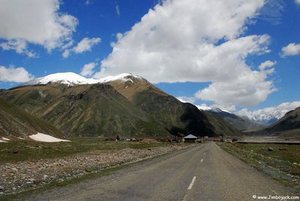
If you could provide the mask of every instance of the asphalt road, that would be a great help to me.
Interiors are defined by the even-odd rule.
[[[52,200],[75,201],[79,200],[116,201],[162,201],[166,200],[175,201],[188,201],[193,200],[202,201],[237,201],[258,200],[256,196],[281,196],[292,195],[291,190],[282,186],[272,179],[219,148],[215,143],[200,144],[190,149],[178,152],[127,167],[117,171],[110,175],[81,182],[75,185],[53,189],[43,193],[29,197],[28,200]]]

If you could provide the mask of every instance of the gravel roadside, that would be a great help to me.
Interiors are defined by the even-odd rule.
[[[55,182],[60,183],[92,173],[96,173],[106,168],[147,159],[185,148],[187,146],[173,145],[171,146],[167,146],[144,149],[133,149],[129,148],[118,150],[109,150],[90,152],[54,159],[43,159],[36,161],[28,161],[13,163],[0,164],[0,197],[4,195],[19,193],[25,191],[38,188],[50,183]]]

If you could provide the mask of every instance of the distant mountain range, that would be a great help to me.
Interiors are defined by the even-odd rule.
[[[245,132],[251,132],[255,131],[260,130],[266,127],[266,126],[263,125],[251,120],[246,117],[241,117],[232,113],[230,113],[226,111],[224,111],[218,108],[214,108],[216,109],[210,109],[205,111],[219,117],[240,131]]]
[[[300,106],[300,101],[294,101],[292,102],[285,102],[278,105],[261,109],[260,109],[253,111],[245,109],[239,110],[236,114],[242,117],[246,117],[255,122],[261,124],[269,126],[273,124],[279,120],[281,118],[288,112],[295,109]]]
[[[205,106],[198,106],[199,109],[206,112],[212,113],[221,118],[239,130],[245,132],[253,132],[261,130],[265,128],[267,128],[275,124],[288,112],[287,108],[293,108],[293,106],[298,104],[299,103],[289,106],[290,107],[285,107],[285,103],[282,103],[277,109],[276,107],[268,108],[262,110],[258,110],[253,112],[249,111],[247,111],[245,116],[245,112],[238,111],[237,113],[232,113],[228,111],[220,109],[221,108],[212,108],[208,106],[204,105]]]
[[[299,107],[294,110],[287,113],[277,122],[273,125],[269,127],[264,130],[267,134],[275,135],[288,136],[299,137],[300,139],[300,107]]]
[[[33,80],[21,86],[7,90],[0,90],[0,132],[6,136],[10,135],[23,136],[39,132],[43,132],[57,136],[76,136],[94,136],[113,137],[118,136],[131,137],[154,136],[158,137],[174,135],[186,135],[191,133],[198,136],[218,136],[231,135],[236,136],[241,134],[241,132],[272,135],[280,134],[292,130],[293,137],[297,133],[300,125],[299,108],[288,113],[277,122],[277,118],[282,114],[277,111],[272,115],[263,116],[250,119],[216,108],[199,108],[189,103],[184,103],[162,91],[140,76],[129,74],[122,74],[99,79],[86,78],[74,73],[57,73]],[[263,119],[276,122],[268,126],[261,123]]]
[[[237,115],[240,116],[242,118],[244,118],[261,125],[268,126],[269,126],[277,122],[285,113],[283,110],[283,112],[279,111],[277,113],[261,114],[254,114],[256,115],[247,116]]]
[[[83,77],[74,73],[58,73],[39,78],[27,83],[23,86],[0,91],[0,97],[24,110],[32,115],[37,117],[53,125],[60,130],[67,136],[95,136],[114,137],[118,135],[122,137],[161,136],[194,134],[200,136],[241,135],[238,130],[218,116],[209,112],[201,111],[194,105],[187,103],[183,103],[157,88],[146,80],[144,78],[130,74],[123,74],[98,80]]]
[[[248,117],[242,117],[232,113],[222,110],[218,108],[214,108],[204,107],[203,109],[206,113],[210,113],[222,119],[235,128],[242,132],[246,135],[266,135],[286,137],[300,138],[300,106],[294,110],[287,112],[284,116],[278,119],[274,117],[282,116],[282,111],[277,111],[273,112],[274,116],[272,117],[273,123],[269,122],[266,124],[258,123],[256,122],[263,122],[261,121],[250,120]],[[269,119],[270,121],[272,115],[267,115],[265,119]]]

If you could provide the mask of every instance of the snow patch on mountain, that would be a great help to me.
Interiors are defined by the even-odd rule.
[[[7,141],[11,140],[10,139],[5,137],[2,137],[2,140]]]
[[[194,104],[196,100],[194,97],[181,96],[177,96],[179,97],[176,97],[180,102],[185,103],[189,103]]]
[[[65,72],[63,73],[56,73],[48,75],[43,77],[37,78],[26,83],[25,85],[36,85],[40,84],[43,85],[52,83],[56,83],[63,84],[71,86],[75,85],[94,84],[101,83],[105,83],[118,80],[126,82],[127,81],[135,82],[132,80],[135,79],[143,79],[142,77],[134,75],[129,73],[125,73],[114,76],[110,76],[99,79],[89,78],[87,78],[72,72]]]
[[[205,104],[200,104],[202,105],[196,105],[199,110],[209,111],[214,109],[213,108]]]
[[[38,78],[28,82],[26,85],[46,84],[52,83],[56,83],[68,85],[73,85],[90,84],[94,84],[98,82],[97,80],[90,78],[86,78],[75,73],[71,72],[67,72],[63,73],[57,73],[48,75],[44,77]]]
[[[3,137],[1,138],[0,139],[0,143],[6,143],[11,139]]]
[[[232,113],[227,110],[218,108],[219,107],[212,107],[206,104],[203,104],[199,105],[195,104],[196,100],[194,97],[178,96],[180,97],[176,97],[180,102],[185,103],[190,103],[194,105],[200,110],[207,111],[211,111],[219,113],[219,112],[223,112]]]
[[[98,81],[102,83],[110,82],[115,81],[122,81],[126,82],[129,81],[133,83],[134,82],[133,78],[138,79],[143,79],[142,77],[135,75],[134,75],[130,73],[124,73],[114,76],[109,76],[102,78],[101,77]]]
[[[183,103],[190,103],[194,105],[200,110],[209,111],[209,110],[213,110],[214,109],[206,104],[197,105],[195,102],[196,102],[196,98],[195,97],[179,96],[175,98],[178,98],[176,99]]]

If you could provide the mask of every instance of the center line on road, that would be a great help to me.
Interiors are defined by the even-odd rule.
[[[276,195],[277,195],[279,194],[275,191],[271,189],[270,190]]]
[[[188,190],[191,190],[193,186],[196,179],[196,176],[194,176],[188,188]]]
[[[194,176],[190,184],[191,185],[189,185],[187,190],[191,190],[195,182],[196,178],[196,176]],[[186,201],[188,194],[188,192],[187,192],[184,197],[182,201]]]
[[[203,161],[203,157],[200,162],[202,163]]]

